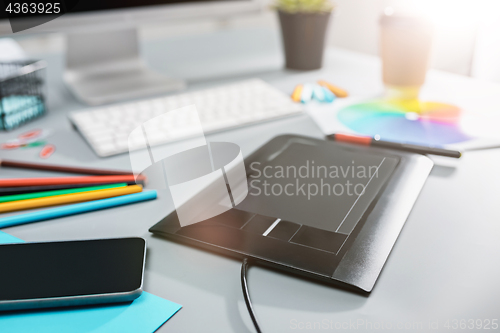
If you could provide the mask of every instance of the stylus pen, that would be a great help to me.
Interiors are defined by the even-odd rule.
[[[440,148],[421,146],[420,145],[408,144],[394,142],[381,140],[372,137],[355,135],[349,134],[336,133],[327,136],[328,139],[336,141],[369,146],[373,146],[416,153],[423,154],[427,154],[436,155],[455,158],[460,158],[463,154],[459,151]]]
[[[2,228],[50,219],[104,209],[119,206],[125,205],[142,201],[156,199],[158,193],[154,190],[153,190],[104,199],[81,203],[64,206],[27,213],[21,214],[0,218],[0,228]]]

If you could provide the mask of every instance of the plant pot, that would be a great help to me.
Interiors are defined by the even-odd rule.
[[[326,32],[331,14],[330,12],[312,13],[289,13],[278,10],[281,26],[283,43],[285,53],[286,67],[290,69],[305,70],[313,70],[321,68],[322,66]]]

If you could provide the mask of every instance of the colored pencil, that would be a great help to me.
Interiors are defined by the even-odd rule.
[[[105,199],[69,205],[33,212],[0,218],[0,228],[2,228],[50,219],[98,210],[134,203],[142,201],[155,199],[157,195],[156,190],[151,190],[138,193],[126,195]]]
[[[16,161],[10,160],[0,159],[0,166],[5,167],[21,168],[30,169],[51,171],[60,172],[81,174],[92,175],[130,175],[133,173],[129,171],[122,171],[101,169],[80,167],[60,166],[40,163],[26,162]]]
[[[455,158],[460,158],[463,154],[459,151],[440,148],[434,147],[430,147],[412,144],[407,144],[395,142],[380,140],[367,136],[363,136],[348,134],[342,134],[338,133],[336,134],[328,135],[327,138],[331,140],[355,144],[385,148],[404,151],[415,153],[436,155]]]
[[[110,182],[108,183],[102,183],[96,184],[98,183],[86,184],[71,184],[55,185],[35,186],[13,187],[0,187],[0,196],[20,194],[27,193],[47,191],[67,189],[78,188],[93,186],[97,186],[111,184],[116,184],[116,182]],[[129,185],[134,185],[136,184],[144,186],[144,181],[138,179],[137,182],[132,181],[128,182],[120,182]]]
[[[299,103],[301,100],[301,96],[303,89],[303,85],[299,84],[300,85],[297,85],[292,93],[291,97],[293,101]]]
[[[322,86],[330,90],[336,97],[340,98],[344,98],[348,96],[349,95],[348,92],[343,89],[328,82],[323,80],[319,80],[317,83]]]
[[[30,193],[20,194],[14,195],[0,196],[0,203],[22,200],[34,199],[39,198],[53,196],[68,194],[78,193],[92,191],[107,189],[116,188],[120,188],[128,185],[125,183],[118,183],[116,184],[110,184],[98,186],[86,187],[75,188],[58,190],[50,191],[46,191]]]
[[[77,184],[90,184],[111,183],[130,182],[135,180],[133,175],[111,175],[107,176],[92,176],[70,177],[55,177],[33,178],[20,178],[4,179],[0,179],[0,187],[9,187],[32,186],[54,185]]]
[[[40,198],[16,201],[12,202],[0,203],[0,213],[22,210],[59,205],[73,203],[102,199],[124,195],[141,192],[143,187],[139,185],[133,185],[120,188],[108,189],[86,192],[69,194]]]

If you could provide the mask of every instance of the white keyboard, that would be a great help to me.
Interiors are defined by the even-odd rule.
[[[131,131],[146,121],[154,117],[187,105],[195,104],[205,134],[294,114],[302,112],[302,107],[292,101],[290,97],[260,79],[252,79],[240,82],[199,91],[117,105],[102,107],[70,114],[70,120],[82,134],[97,154],[102,157],[128,152],[128,137]],[[188,126],[183,119],[173,118],[169,128],[175,128],[175,135],[163,131],[164,137],[154,141],[156,145],[162,144],[189,138],[192,132],[187,129],[184,134],[182,130],[184,126]]]

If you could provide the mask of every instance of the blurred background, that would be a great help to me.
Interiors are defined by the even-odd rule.
[[[436,69],[486,80],[500,82],[500,1],[495,0],[351,0],[335,0],[335,6],[327,37],[327,45],[375,55],[378,53],[378,21],[381,13],[387,6],[408,7],[422,11],[429,15],[435,23],[436,31],[431,66]],[[272,8],[272,1],[266,0],[264,8],[260,13],[236,16],[220,19],[205,19],[172,21],[139,26],[141,41],[201,35],[217,31],[224,31],[261,28],[275,30],[277,47],[280,48],[279,31],[279,24],[276,12]],[[16,39],[28,53],[61,52],[64,47],[64,37],[60,34],[42,34],[38,35],[14,35]]]

